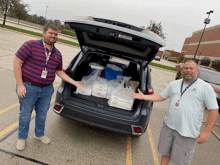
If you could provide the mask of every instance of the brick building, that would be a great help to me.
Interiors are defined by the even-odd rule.
[[[184,54],[182,53],[171,50],[164,50],[162,56],[162,58],[168,60],[176,62],[182,62],[180,61],[184,59]]]
[[[209,65],[210,66],[212,66],[213,62],[214,61],[220,61],[220,25],[215,25],[217,26],[210,27],[205,29],[202,39],[195,58],[199,60],[199,64],[200,64],[202,59],[207,58],[210,60]],[[194,58],[195,53],[201,36],[203,29],[198,31],[193,32],[192,36],[185,39],[184,45],[183,45],[182,49],[182,53],[185,54],[185,58]]]
[[[158,55],[161,59],[163,54],[163,53],[164,52],[159,50],[157,53],[157,57]]]

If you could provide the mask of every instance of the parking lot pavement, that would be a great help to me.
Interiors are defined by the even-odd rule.
[[[1,93],[0,106],[1,104],[0,113],[1,124],[0,127],[0,159],[1,165],[16,164],[28,165],[33,164],[49,164],[58,165],[62,164],[93,165],[131,165],[146,165],[159,164],[161,155],[157,151],[157,145],[162,124],[165,115],[168,109],[169,100],[154,103],[154,105],[148,129],[141,137],[134,137],[118,134],[94,127],[62,117],[54,113],[52,109],[55,99],[55,93],[53,96],[48,114],[46,126],[46,134],[51,140],[51,144],[46,145],[33,138],[34,130],[34,115],[31,121],[30,128],[30,133],[27,142],[27,146],[24,151],[17,151],[16,148],[18,123],[19,107],[17,96],[15,92],[15,81],[12,69],[12,61],[16,50],[20,47],[22,43],[30,39],[36,38],[0,28],[0,89]],[[196,144],[195,153],[192,162],[193,165],[219,165],[220,159],[220,142],[214,134],[210,134],[209,142],[201,145]],[[152,67],[151,78],[152,76],[152,83],[155,93],[161,92],[170,81],[174,80],[175,74],[176,73]],[[68,64],[73,57],[80,49],[60,44],[55,44],[62,53],[64,60],[64,64]],[[220,136],[220,127],[215,127],[215,132]],[[59,85],[59,80],[54,83],[55,92]],[[202,130],[206,127],[202,124]],[[204,122],[207,116],[205,114]]]

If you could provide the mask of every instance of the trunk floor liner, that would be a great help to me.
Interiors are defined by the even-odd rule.
[[[90,104],[92,106],[96,106],[100,108],[103,108],[107,110],[118,112],[120,111],[120,112],[125,114],[129,114],[133,111],[131,109],[131,111],[129,110],[125,110],[114,107],[109,106],[108,103],[108,99],[96,97],[94,96],[89,96],[78,94],[73,93],[72,96],[73,97],[84,100],[87,100],[87,103],[84,104]]]

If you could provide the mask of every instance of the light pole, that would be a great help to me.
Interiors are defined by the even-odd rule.
[[[47,5],[46,8],[45,19],[46,20],[47,9],[48,7]]]
[[[200,40],[197,47],[194,57],[195,60],[196,54],[200,45],[201,40],[206,27],[206,25],[210,23],[210,21],[209,17],[211,13],[214,13],[214,11],[211,10],[205,14],[208,14],[208,18],[205,19],[204,23],[205,25],[203,31],[201,35]]]

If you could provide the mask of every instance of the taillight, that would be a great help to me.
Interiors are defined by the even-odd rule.
[[[54,108],[56,111],[60,111],[62,108],[63,107],[59,105],[55,105]]]
[[[142,132],[141,127],[135,126],[134,128],[134,132],[137,133],[141,133]]]
[[[153,88],[151,89],[149,89],[147,95],[151,95],[155,93],[154,92]]]

